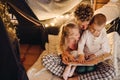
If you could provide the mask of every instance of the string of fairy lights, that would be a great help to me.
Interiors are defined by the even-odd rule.
[[[55,26],[59,27],[67,21],[71,19],[73,17],[73,13],[71,12],[73,12],[71,9],[71,11],[65,14],[57,16],[49,20],[39,21],[46,27],[55,27],[53,26],[57,27]],[[12,19],[10,19],[10,16],[8,15],[10,15],[7,10],[7,6],[6,8],[5,5],[0,2],[0,15],[7,26],[9,26],[8,29],[8,31],[13,31],[13,33],[15,33],[14,30],[15,32],[14,27],[15,29],[14,25],[12,25],[18,22],[16,22]],[[91,0],[91,3],[93,3],[93,0]],[[59,1],[61,0],[57,0],[55,1]],[[9,22],[11,23],[6,23]],[[13,24],[11,24],[12,22]],[[7,20],[7,21],[6,22],[6,20]]]
[[[53,26],[57,27],[55,26],[59,27],[67,21],[71,19],[69,18],[72,18],[72,15],[71,17],[72,13],[68,13],[66,14],[62,14],[64,15],[57,16],[49,20],[47,20],[43,22],[41,21],[45,26],[46,27],[55,27]]]
[[[2,18],[2,22],[3,21],[6,28],[8,32],[11,39],[15,39],[16,37],[16,25],[15,27],[16,22],[12,20],[14,19],[11,19],[11,16],[8,11],[8,7],[4,2],[3,4],[0,0],[0,17]],[[70,18],[72,14],[71,13],[67,13],[59,16],[56,16],[56,17],[50,20],[45,20],[43,23],[41,20],[41,24],[42,23],[46,26],[44,27],[48,27],[52,26],[52,27],[56,26],[60,26],[68,20],[70,19],[68,18]]]
[[[4,3],[3,4],[0,0],[0,16],[4,24],[4,26],[5,26],[9,36],[10,40],[12,40],[13,41],[16,37],[17,39],[16,34],[16,28],[13,22],[11,22],[10,15],[9,14],[7,5]]]

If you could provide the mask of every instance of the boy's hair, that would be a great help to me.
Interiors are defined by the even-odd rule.
[[[89,5],[91,4],[87,4],[84,3],[80,4],[76,7],[76,8],[74,12],[74,15],[77,20],[81,20],[82,22],[91,20],[92,17],[94,12],[93,13],[93,8]]]
[[[94,15],[89,24],[90,25],[94,23],[98,25],[99,26],[100,26],[106,23],[107,20],[105,15],[100,13],[99,13],[95,15]]]
[[[62,26],[60,30],[59,35],[60,40],[59,43],[60,41],[59,46],[60,50],[64,51],[66,45],[65,40],[69,35],[70,31],[69,33],[69,29],[78,28],[79,30],[79,28],[75,23],[69,22],[71,23],[67,23],[63,25]]]

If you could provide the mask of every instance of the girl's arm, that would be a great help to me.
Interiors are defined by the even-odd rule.
[[[70,53],[70,51],[64,51],[62,55],[62,59],[63,63],[68,64],[70,62],[71,62],[75,61],[74,55],[73,57]]]

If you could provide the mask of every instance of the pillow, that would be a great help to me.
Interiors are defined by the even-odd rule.
[[[58,35],[48,35],[48,39],[49,43],[48,41],[46,48],[48,48],[45,50],[48,50],[48,53],[58,53],[58,49],[59,39]]]
[[[30,80],[63,80],[57,76],[53,75],[51,72],[44,68],[39,71],[39,70],[35,72],[35,71],[32,67],[31,72],[30,70],[28,76]]]
[[[120,43],[119,40],[120,42],[120,37],[118,33],[117,32],[113,32],[108,34],[107,35],[107,36],[109,40],[111,51],[111,52],[113,56],[112,63],[113,61],[113,65],[115,68],[117,76],[118,74],[117,75],[118,72],[118,63],[117,58],[119,58],[118,54],[119,56],[119,47]]]

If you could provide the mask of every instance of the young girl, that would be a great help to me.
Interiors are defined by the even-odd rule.
[[[67,63],[76,61],[78,55],[76,53],[72,53],[72,51],[77,50],[77,43],[80,37],[79,28],[75,23],[68,23],[64,25],[63,25],[60,31],[60,35],[59,33],[60,37],[60,50],[62,51],[61,54],[62,52],[62,57],[64,57],[64,59],[68,59],[66,60],[68,61],[63,63],[68,64],[65,69],[64,74],[63,72],[63,76],[64,80],[67,80],[67,78],[72,76],[76,67],[76,66],[69,65],[69,64]]]

